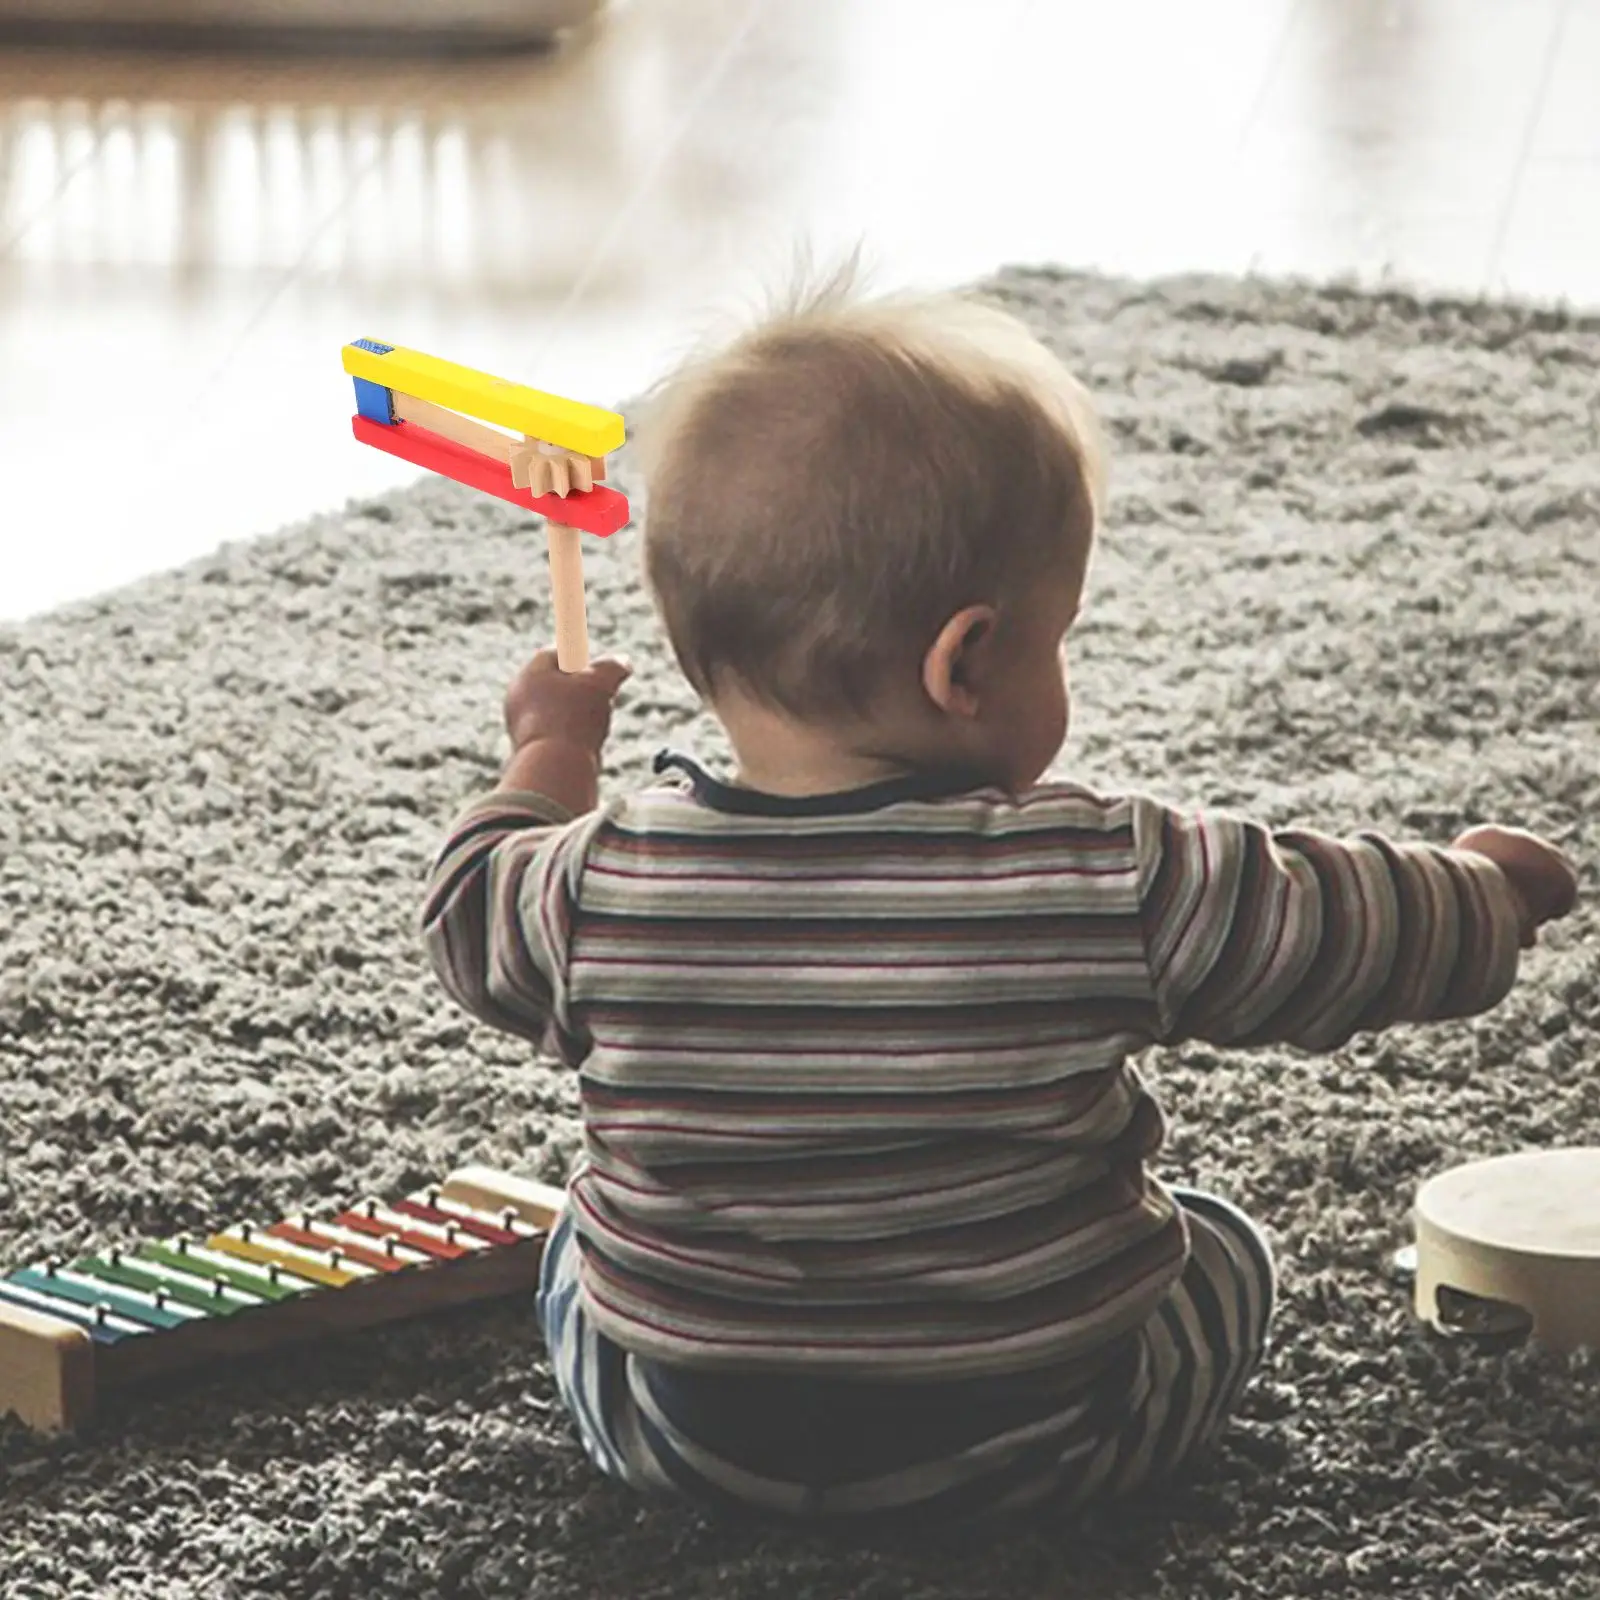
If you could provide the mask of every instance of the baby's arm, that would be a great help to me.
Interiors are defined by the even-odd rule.
[[[439,980],[458,1005],[490,1025],[543,1043],[552,1020],[566,960],[566,941],[587,830],[575,831],[562,807],[536,794],[498,790],[466,807],[458,816],[429,876],[422,920],[424,944]]]
[[[440,982],[462,1007],[493,1026],[544,1043],[552,1026],[561,1029],[568,942],[582,867],[593,825],[595,808],[601,748],[607,735],[612,701],[628,670],[618,662],[598,662],[584,673],[559,673],[553,652],[545,651],[517,676],[506,696],[505,716],[513,748],[497,789],[459,814],[429,876],[422,921],[425,945]]]
[[[1201,1038],[1220,1044],[1248,1045],[1279,1041],[1310,1050],[1333,1049],[1355,1033],[1395,1024],[1467,1016],[1490,1009],[1507,994],[1516,977],[1525,910],[1500,866],[1480,853],[1418,844],[1398,844],[1371,833],[1342,840],[1309,831],[1270,832],[1260,825],[1217,813],[1182,813],[1141,799],[1134,816],[1141,884],[1141,916],[1163,1040]]]

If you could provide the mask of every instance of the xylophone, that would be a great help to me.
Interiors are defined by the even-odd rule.
[[[628,523],[628,498],[604,485],[606,456],[624,443],[624,420],[619,414],[550,394],[412,350],[364,338],[343,346],[342,365],[354,382],[357,410],[351,426],[359,442],[545,516],[559,669],[565,672],[583,671],[590,662],[579,532],[608,536]]]
[[[565,1200],[564,1190],[475,1165],[403,1199],[363,1201],[327,1216],[304,1214],[265,1226],[242,1223],[200,1238],[180,1237],[25,1267],[0,1276],[0,1416],[13,1411],[27,1424],[41,1430],[76,1429],[92,1419],[98,1397],[211,1360],[248,1354],[531,1289],[536,1283],[545,1239]]]

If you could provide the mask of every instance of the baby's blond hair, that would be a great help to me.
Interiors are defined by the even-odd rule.
[[[690,361],[654,392],[640,435],[648,491],[644,547],[647,577],[681,669],[704,698],[729,687],[800,719],[867,713],[895,671],[917,665],[947,619],[969,604],[1011,607],[1042,579],[1083,580],[1106,476],[1101,440],[1086,394],[1051,353],[1017,320],[989,304],[956,295],[859,298],[848,268],[708,356]]]

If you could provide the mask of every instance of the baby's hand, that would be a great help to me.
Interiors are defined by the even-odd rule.
[[[1497,863],[1518,900],[1522,927],[1521,943],[1525,949],[1534,945],[1539,926],[1568,914],[1576,904],[1577,876],[1566,856],[1552,844],[1525,830],[1488,825],[1469,829],[1455,840],[1453,848],[1479,854]]]
[[[598,659],[582,672],[564,673],[558,667],[556,650],[544,649],[518,673],[507,691],[504,710],[506,727],[515,751],[535,741],[558,741],[599,755],[607,736],[616,695],[633,670],[630,664],[615,658]]]

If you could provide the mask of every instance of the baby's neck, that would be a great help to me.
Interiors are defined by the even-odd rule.
[[[914,769],[901,765],[865,762],[855,763],[840,762],[830,766],[802,767],[791,765],[770,768],[739,758],[733,780],[739,787],[777,796],[792,798],[847,793],[905,774]]]
[[[724,701],[714,708],[727,733],[736,760],[735,782],[742,787],[788,798],[847,792],[924,769],[922,762],[893,750],[870,726],[837,731],[799,722],[761,707]]]
[[[735,782],[742,787],[778,796],[795,797],[845,793],[917,770],[913,764],[898,760],[857,754],[841,748],[807,748],[801,745],[772,745],[732,739],[736,761]]]

